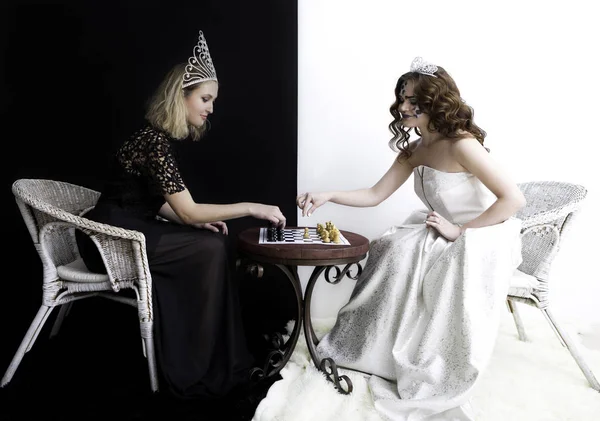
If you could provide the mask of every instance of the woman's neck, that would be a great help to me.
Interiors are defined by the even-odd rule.
[[[431,146],[431,145],[444,137],[441,133],[437,132],[430,132],[429,130],[420,128],[421,136],[421,141],[422,145],[426,147]]]

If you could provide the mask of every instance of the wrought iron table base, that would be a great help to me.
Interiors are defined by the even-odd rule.
[[[275,375],[285,366],[294,350],[300,334],[300,325],[303,325],[307,345],[312,361],[319,370],[325,374],[327,378],[341,394],[350,394],[354,388],[349,377],[345,375],[339,375],[337,366],[333,359],[329,358],[320,359],[317,354],[316,347],[319,341],[313,328],[310,312],[311,300],[314,287],[320,275],[325,271],[325,280],[331,284],[338,284],[346,276],[354,280],[358,279],[363,270],[359,262],[347,263],[343,269],[335,265],[315,266],[307,284],[306,291],[303,297],[301,284],[297,272],[297,266],[293,265],[274,264],[284,273],[293,285],[297,301],[297,320],[288,340],[284,343],[281,334],[275,334],[271,339],[274,348],[267,356],[264,368],[256,368],[254,374],[259,377]],[[264,271],[261,263],[248,263],[246,267],[248,272],[257,277],[261,277]],[[353,265],[356,265],[356,274],[352,275],[350,271]],[[335,274],[330,273],[335,270]]]

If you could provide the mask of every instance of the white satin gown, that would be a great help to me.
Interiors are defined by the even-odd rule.
[[[334,327],[316,347],[320,357],[332,357],[339,366],[371,374],[369,384],[376,409],[383,419],[397,421],[472,420],[468,400],[491,356],[498,330],[500,313],[505,307],[505,302],[511,276],[521,262],[520,219],[512,218],[499,224],[482,228],[468,229],[454,242],[449,241],[424,223],[427,210],[413,212],[403,225],[392,227],[379,238],[372,242],[365,268],[352,293],[350,300],[340,311]],[[415,192],[429,210],[435,210],[452,223],[463,224],[475,219],[497,199],[476,177],[467,172],[447,173],[423,166],[414,169]]]

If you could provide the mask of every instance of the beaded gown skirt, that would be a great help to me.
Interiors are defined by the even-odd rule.
[[[493,226],[466,230],[455,242],[450,242],[423,223],[427,214],[425,210],[415,212],[401,225],[392,227],[372,243],[365,269],[356,284],[349,301],[340,311],[334,327],[319,343],[317,350],[321,358],[332,357],[339,366],[367,373],[374,404],[383,419],[396,421],[435,420],[471,420],[469,398],[491,356],[499,325],[499,316],[505,302],[511,276],[521,261],[520,220],[513,218]],[[446,173],[422,165],[414,170],[415,191],[429,210],[435,210],[451,222],[463,224],[475,218],[491,205],[497,198],[471,173]]]

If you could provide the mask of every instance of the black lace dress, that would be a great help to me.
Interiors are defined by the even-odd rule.
[[[225,235],[207,230],[157,220],[156,215],[165,201],[163,194],[178,193],[186,188],[179,171],[169,136],[149,126],[136,133],[122,145],[115,157],[114,168],[97,204],[86,216],[96,221],[139,231],[145,235],[148,259],[152,278],[156,353],[162,380],[173,394],[180,397],[221,397],[247,379],[249,368],[254,364],[244,334],[237,287],[232,272],[234,267]],[[105,271],[96,247],[86,235],[79,234],[77,239],[85,264],[93,271]]]

